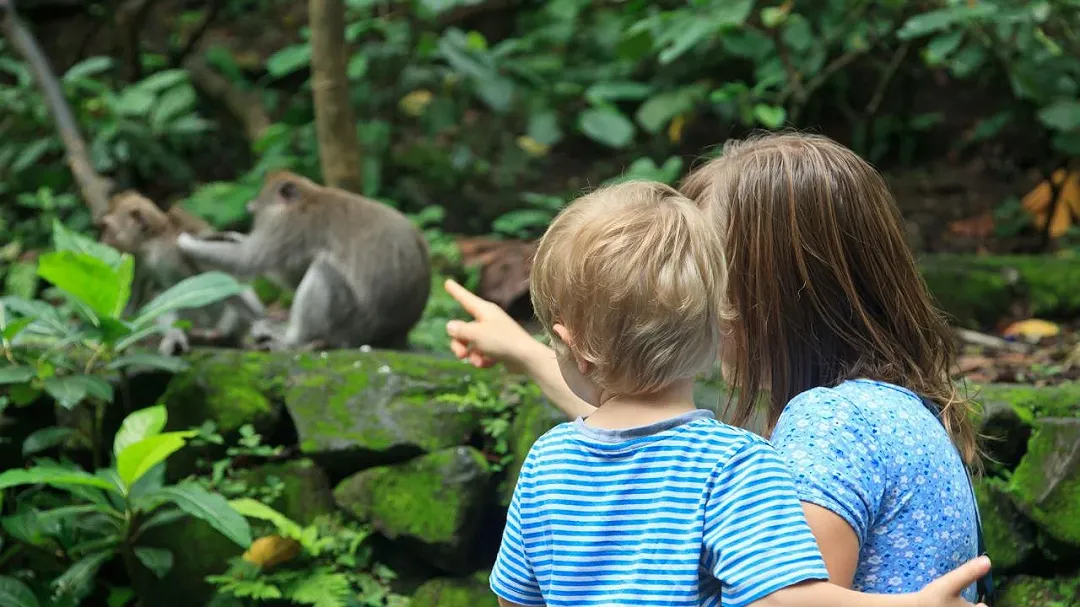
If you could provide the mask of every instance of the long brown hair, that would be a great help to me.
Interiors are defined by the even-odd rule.
[[[881,175],[852,151],[824,136],[787,133],[755,136],[744,141],[728,141],[721,156],[690,173],[681,190],[710,213],[722,234],[728,267],[727,304],[737,318],[725,344],[725,380],[734,388],[727,405],[734,424],[747,424],[768,385],[768,427],[774,426],[787,402],[802,391],[821,386],[832,387],[848,379],[865,378],[901,385],[938,404],[947,431],[968,465],[975,465],[978,450],[968,402],[949,378],[956,350],[946,320],[934,305],[906,241],[899,211]]]

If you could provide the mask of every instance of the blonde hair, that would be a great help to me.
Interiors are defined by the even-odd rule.
[[[683,184],[682,193],[696,200],[713,219],[726,252],[729,272],[725,299],[738,319],[727,350],[732,372],[724,375],[734,389],[729,405],[736,425],[750,420],[767,384],[769,421],[775,423],[789,399],[806,390],[862,377],[903,386],[937,403],[947,431],[969,465],[977,464],[976,434],[969,414],[972,404],[949,379],[956,352],[952,334],[924,284],[906,240],[900,213],[882,175],[853,151],[826,137],[786,132],[727,142],[722,156],[693,171]]]
[[[626,395],[654,393],[681,379],[691,378],[714,361],[718,353],[724,274],[723,251],[712,224],[694,203],[663,183],[632,181],[597,190],[574,201],[557,216],[540,241],[530,275],[531,296],[536,315],[562,355],[566,346],[552,333],[554,324],[564,324],[571,337],[577,355],[592,364],[589,379],[607,392]]]

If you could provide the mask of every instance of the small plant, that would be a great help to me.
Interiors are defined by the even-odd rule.
[[[92,414],[89,430],[78,436],[59,431],[33,436],[34,452],[75,438],[91,448],[96,468],[103,452],[101,430],[105,407],[115,399],[112,380],[123,379],[130,368],[154,368],[176,372],[186,367],[181,359],[138,350],[140,340],[170,328],[157,321],[164,314],[178,310],[203,306],[241,291],[234,278],[222,273],[208,273],[185,279],[136,311],[132,320],[125,319],[134,275],[134,263],[132,257],[75,233],[54,222],[53,231],[55,251],[41,256],[37,263],[37,276],[52,284],[60,302],[57,306],[45,301],[9,296],[0,298],[0,384],[4,386],[12,404],[20,407],[34,402],[44,391],[64,409],[71,410],[86,402]]]
[[[205,458],[198,459],[198,469],[211,471],[208,477],[196,477],[196,481],[202,483],[208,490],[216,491],[229,498],[242,497],[253,497],[270,504],[282,495],[285,487],[283,480],[273,475],[267,476],[259,486],[250,486],[248,482],[237,476],[236,472],[249,466],[254,461],[258,462],[280,459],[287,450],[281,446],[263,445],[262,438],[250,424],[245,424],[239,428],[240,437],[236,444],[228,447],[223,458],[208,462]],[[199,434],[192,440],[193,444],[220,445],[225,444],[224,438],[217,433],[214,421],[207,420],[199,430]]]
[[[373,561],[370,548],[366,542],[372,531],[369,526],[343,520],[339,515],[318,517],[312,524],[303,527],[268,506],[248,497],[230,501],[231,506],[243,515],[269,524],[272,533],[255,540],[245,554],[233,562],[225,574],[207,577],[207,581],[215,585],[220,595],[240,600],[242,605],[258,605],[267,601],[287,600],[296,604],[318,607],[407,607],[408,599],[390,591],[389,586],[394,577],[393,572]]]
[[[163,432],[168,417],[165,407],[160,405],[136,411],[125,418],[113,442],[113,466],[89,473],[71,464],[41,459],[28,469],[8,470],[0,475],[0,489],[32,486],[16,496],[15,514],[0,520],[7,534],[15,540],[0,556],[3,563],[25,547],[48,551],[69,567],[48,584],[48,601],[65,600],[64,605],[77,605],[95,589],[97,571],[116,556],[122,557],[129,572],[137,563],[162,579],[172,567],[174,555],[165,549],[141,545],[139,540],[147,530],[190,516],[199,518],[242,547],[251,546],[251,530],[246,520],[230,507],[226,499],[190,481],[171,486],[164,483],[165,459],[184,447],[195,431]],[[36,597],[32,588],[14,578],[0,578],[0,589],[23,596],[25,605],[35,604],[24,597]]]
[[[512,457],[508,440],[513,411],[524,394],[524,388],[519,385],[512,385],[502,392],[495,391],[487,382],[475,382],[470,384],[465,394],[443,394],[438,398],[443,402],[458,405],[460,411],[475,411],[480,417],[481,429],[488,442],[484,449],[488,457],[492,471],[498,473],[509,463]]]

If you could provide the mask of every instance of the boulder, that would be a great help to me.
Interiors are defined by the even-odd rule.
[[[993,607],[1080,607],[1080,576],[1071,578],[1040,578],[1024,575],[1011,579],[999,594],[998,599]]]
[[[139,545],[167,549],[172,552],[174,561],[172,567],[162,580],[158,578],[135,558],[131,556],[124,559],[131,581],[131,585],[143,604],[158,607],[186,607],[205,604],[214,593],[214,587],[204,580],[206,576],[221,574],[227,569],[230,560],[240,556],[244,550],[201,519],[185,517],[164,525],[147,530],[140,539]]]
[[[1035,530],[1010,501],[1003,482],[997,479],[984,478],[976,481],[975,491],[984,530],[984,538],[988,552],[996,572],[1006,572],[1015,568],[1031,556],[1035,549],[1034,540]]]
[[[485,571],[466,578],[439,578],[428,581],[419,588],[412,597],[411,603],[412,607],[498,607],[498,601],[495,594],[491,591],[488,582],[489,572]]]
[[[1080,291],[1074,287],[1080,283],[1080,264],[1074,259],[1041,255],[987,256],[957,255],[928,255],[920,260],[920,270],[929,289],[943,309],[959,324],[972,328],[988,327],[1007,316],[1072,317],[1080,313]]]
[[[1029,441],[1027,452],[1011,477],[1009,491],[1020,509],[1039,525],[1040,529],[1053,539],[1073,547],[1080,547],[1080,418],[1042,418],[1035,421],[1035,429]]]
[[[448,573],[463,573],[463,568],[469,567],[478,528],[487,506],[490,472],[483,455],[472,447],[455,447],[415,458],[405,463],[368,469],[347,478],[334,489],[334,496],[338,505],[361,520],[371,522],[375,528],[388,538],[415,547],[415,554]]]
[[[266,504],[301,525],[310,525],[318,516],[333,513],[337,509],[333,497],[329,481],[325,473],[310,459],[303,458],[296,460],[269,464],[241,471],[236,475],[236,479],[252,487],[266,486],[271,480],[276,479],[284,485],[282,495]]]
[[[529,384],[529,389],[534,397],[523,399],[514,412],[508,439],[508,444],[510,451],[510,460],[506,467],[506,476],[499,491],[500,503],[503,507],[508,506],[524,460],[535,441],[552,428],[561,423],[567,422],[568,418],[552,404],[541,396],[538,388],[533,384]]]

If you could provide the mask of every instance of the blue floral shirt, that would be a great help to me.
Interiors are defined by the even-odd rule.
[[[770,439],[792,470],[800,499],[827,509],[847,521],[858,537],[861,550],[852,588],[865,592],[898,593],[918,591],[928,583],[977,555],[976,519],[967,474],[960,457],[940,423],[913,392],[899,386],[867,380],[851,380],[832,388],[815,388],[802,393],[789,401]],[[975,600],[974,585],[964,595],[969,600]]]

